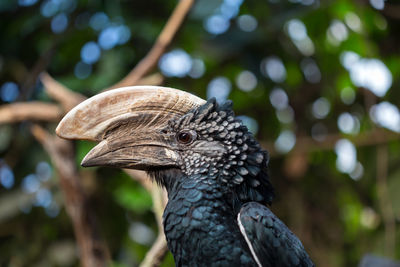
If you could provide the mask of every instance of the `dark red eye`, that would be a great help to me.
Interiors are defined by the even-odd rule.
[[[177,134],[177,139],[180,143],[184,144],[188,144],[192,142],[194,138],[193,134],[191,132],[185,131],[183,131]]]

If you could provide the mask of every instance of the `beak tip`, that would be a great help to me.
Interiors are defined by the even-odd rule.
[[[86,164],[88,163],[83,160],[80,165],[83,167],[90,167],[90,165],[88,164]]]
[[[83,167],[90,167],[97,166],[95,160],[97,158],[89,157],[88,156],[90,153],[86,155],[81,162],[80,166],[81,165]]]

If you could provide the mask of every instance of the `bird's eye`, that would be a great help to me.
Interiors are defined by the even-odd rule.
[[[195,138],[195,134],[189,131],[182,131],[177,134],[177,139],[180,143],[185,144],[190,144]]]

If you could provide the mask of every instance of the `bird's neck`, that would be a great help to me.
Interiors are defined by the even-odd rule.
[[[167,187],[169,199],[167,206],[164,213],[164,228],[169,247],[174,256],[177,266],[188,266],[190,258],[190,264],[196,263],[201,266],[212,263],[218,265],[218,260],[224,266],[230,264],[237,266],[252,266],[254,263],[250,254],[237,226],[236,217],[232,208],[232,202],[229,198],[229,192],[224,192],[215,180],[205,177],[198,176],[194,177],[186,177],[182,176],[174,179],[179,179],[179,183],[174,183],[169,187]]]

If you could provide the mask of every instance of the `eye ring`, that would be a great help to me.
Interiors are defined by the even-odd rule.
[[[191,143],[195,140],[197,136],[195,132],[193,131],[184,130],[177,133],[176,138],[179,143],[187,145]]]

